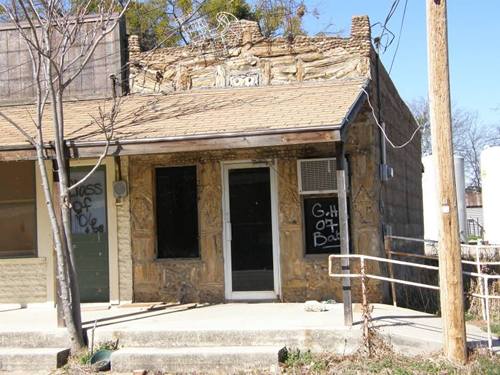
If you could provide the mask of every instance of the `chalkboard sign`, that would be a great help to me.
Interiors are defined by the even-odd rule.
[[[340,231],[339,224],[338,197],[304,197],[304,212],[305,234],[306,253],[311,254],[336,253],[340,253]]]

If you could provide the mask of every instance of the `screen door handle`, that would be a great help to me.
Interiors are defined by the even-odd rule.
[[[226,222],[226,237],[227,241],[232,241],[232,229],[231,222]]]

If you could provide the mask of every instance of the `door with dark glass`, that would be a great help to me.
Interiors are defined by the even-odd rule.
[[[274,291],[275,287],[274,282],[273,247],[272,222],[271,187],[270,170],[267,166],[253,168],[229,168],[227,174],[227,185],[229,197],[230,234],[231,284],[231,292],[251,292]]]

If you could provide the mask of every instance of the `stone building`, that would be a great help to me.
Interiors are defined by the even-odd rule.
[[[388,137],[398,145],[409,139],[417,124],[372,48],[368,17],[353,17],[350,37],[297,37],[293,40],[263,38],[255,22],[239,21],[239,33],[223,49],[215,44],[198,47],[174,47],[141,52],[137,37],[129,37],[129,95],[122,98],[109,155],[93,178],[74,193],[72,217],[83,300],[119,303],[134,301],[191,301],[260,300],[303,301],[309,299],[343,299],[340,281],[328,278],[328,254],[346,251],[383,256],[383,232],[412,237],[423,237],[419,134],[402,150],[387,145],[374,117],[378,115]],[[0,180],[15,172],[17,177],[0,188],[0,215],[6,215],[15,204],[20,220],[7,221],[0,216],[0,231],[12,234],[13,241],[0,241],[0,303],[54,302],[54,259],[38,174],[34,167],[34,151],[5,119],[0,117]],[[103,150],[103,136],[91,117],[108,103],[102,100],[81,100],[66,103],[66,137],[71,159],[71,175],[75,179],[84,174]],[[28,125],[32,109],[27,105],[1,108],[8,118]],[[385,299],[385,285],[372,283],[370,300],[374,302]],[[358,298],[359,288],[353,285],[354,300]],[[385,272],[370,263],[373,272]]]

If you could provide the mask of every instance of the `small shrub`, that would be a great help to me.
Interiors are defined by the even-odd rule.
[[[75,360],[78,364],[83,365],[89,365],[92,354],[94,353],[100,350],[116,350],[117,348],[117,343],[112,341],[107,341],[105,342],[101,342],[94,346],[94,347],[93,353],[92,353],[91,354],[90,349],[87,349],[78,355],[74,357]]]
[[[465,321],[471,321],[475,319],[477,318],[472,314],[469,312],[465,312]]]
[[[500,322],[494,322],[496,323],[491,323],[491,331],[494,335],[499,336],[500,336]]]
[[[298,349],[291,349],[285,348],[283,356],[283,364],[286,368],[295,369],[306,369],[312,373],[323,373],[326,369],[327,363],[319,356],[313,355],[310,350],[302,351]]]

